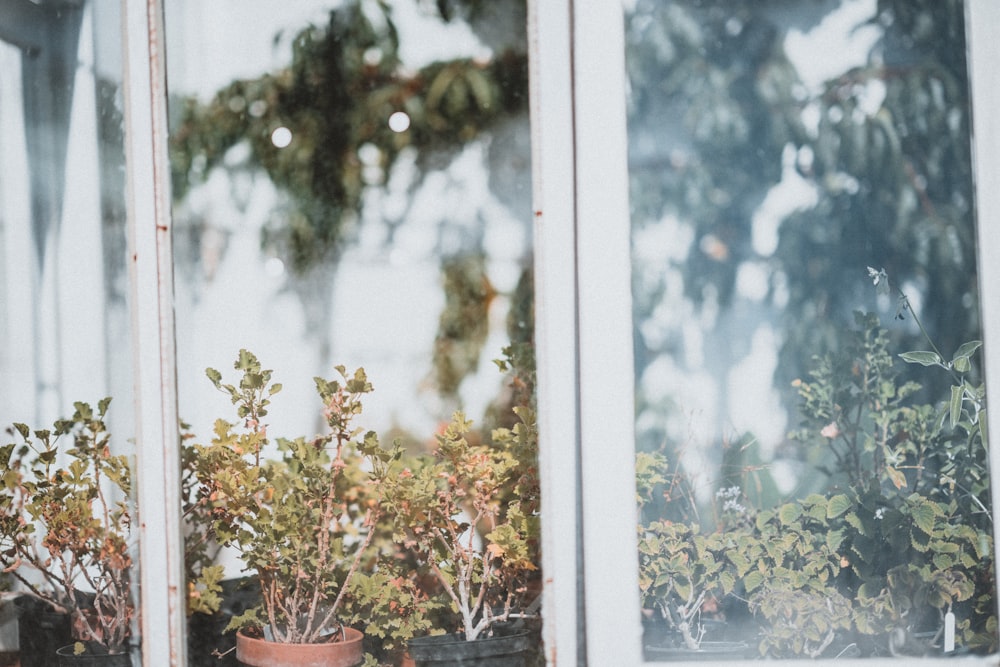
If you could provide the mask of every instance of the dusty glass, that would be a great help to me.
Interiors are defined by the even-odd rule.
[[[532,329],[530,170],[524,2],[317,1],[289,3],[236,0],[225,2],[174,1],[165,3],[173,204],[179,411],[198,444],[208,441],[216,418],[237,419],[230,400],[204,376],[208,366],[229,376],[241,349],[252,351],[283,387],[271,400],[266,419],[269,435],[310,437],[322,427],[322,410],[312,378],[336,376],[334,367],[363,368],[373,387],[357,424],[377,432],[387,445],[396,437],[413,453],[423,451],[455,409],[462,409],[485,435],[496,422],[490,411],[510,403],[509,381],[492,361],[506,357],[512,345],[531,345]],[[217,639],[204,616],[192,617],[190,636],[204,648],[191,650],[191,660],[208,659]],[[231,554],[220,553],[228,582],[243,576]]]
[[[495,397],[499,379],[491,362],[510,338],[504,323],[530,262],[530,193],[523,5],[467,17],[455,9],[445,22],[429,3],[398,2],[383,10],[368,2],[309,2],[274,13],[271,3],[173,3],[166,6],[173,177],[180,404],[183,419],[208,425],[226,403],[202,377],[205,366],[228,366],[241,346],[252,350],[285,378],[309,378],[338,364],[364,367],[377,387],[368,411],[375,426],[427,433],[458,404],[475,415]],[[281,399],[291,405],[272,411],[272,426],[308,425],[310,386],[286,384]],[[345,33],[342,44],[327,36],[337,29]],[[343,61],[323,66],[322,57]],[[521,316],[514,326],[531,326]]]
[[[78,639],[91,639],[126,655],[140,640],[131,630],[135,615],[138,557],[129,519],[135,513],[129,495],[129,461],[134,459],[134,425],[126,241],[121,22],[115,3],[52,3],[10,2],[0,5],[0,378],[0,423],[3,427],[5,487],[2,493],[4,589],[33,589],[58,604],[55,608],[30,595],[0,602],[0,651],[20,647],[22,664],[55,664],[55,652]],[[10,617],[11,604],[20,606],[20,619]],[[34,435],[34,429],[49,429],[52,436]],[[90,532],[78,528],[93,519]]]
[[[717,651],[721,657],[795,657],[902,656],[989,652],[996,649],[991,511],[987,459],[968,87],[963,3],[856,0],[789,2],[632,1],[626,7],[638,486],[640,490],[639,562],[647,660],[684,659]]]

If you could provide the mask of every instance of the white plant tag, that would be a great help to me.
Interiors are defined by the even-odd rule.
[[[955,616],[953,612],[950,611],[946,613],[944,621],[944,652],[947,653],[953,652],[955,648]]]

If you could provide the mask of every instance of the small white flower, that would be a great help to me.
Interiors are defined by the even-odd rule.
[[[877,508],[874,515],[875,519],[880,520],[884,517],[884,508]]]
[[[867,269],[869,277],[871,278],[878,294],[889,294],[889,289],[888,277],[884,268],[877,270],[868,265]]]
[[[734,499],[729,499],[724,503],[723,510],[726,511],[732,511],[737,513],[742,514],[746,512],[746,508],[741,504]]]
[[[724,498],[730,498],[734,499],[739,497],[741,494],[741,488],[738,486],[731,486],[733,487],[724,488],[717,490],[716,497],[721,499]]]

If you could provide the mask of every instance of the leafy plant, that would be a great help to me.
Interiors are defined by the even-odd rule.
[[[309,438],[269,440],[264,422],[270,398],[281,389],[252,353],[242,349],[234,366],[241,375],[237,385],[224,383],[220,372],[210,368],[206,372],[213,384],[232,399],[242,426],[217,419],[210,444],[196,446],[197,501],[211,516],[210,536],[221,545],[236,549],[247,570],[255,572],[260,582],[262,603],[232,620],[230,627],[257,627],[267,639],[285,643],[313,643],[335,639],[348,590],[364,575],[361,567],[373,535],[371,528],[384,512],[381,491],[399,451],[382,449],[374,432],[363,433],[352,424],[362,410],[362,397],[373,389],[361,368],[351,375],[338,366],[339,380],[314,378],[328,432]]]
[[[997,640],[991,515],[985,449],[985,391],[974,380],[973,356],[980,346],[978,341],[962,344],[948,362],[927,336],[931,350],[899,354],[904,361],[944,369],[953,383],[941,405],[918,403],[923,388],[914,381],[902,382],[889,347],[889,337],[874,314],[855,314],[856,328],[834,352],[818,358],[809,382],[796,381],[802,400],[803,424],[796,437],[809,445],[819,467],[830,476],[830,488],[763,509],[746,509],[739,487],[721,488],[716,496],[726,504],[716,514],[722,527],[709,532],[700,524],[686,478],[670,470],[669,460],[661,453],[642,453],[636,458],[640,508],[646,512],[657,490],[695,520],[682,522],[646,517],[640,528],[640,586],[645,606],[656,606],[688,647],[697,648],[704,633],[701,617],[709,600],[728,596],[744,600],[760,624],[759,652],[764,656],[825,656],[832,648],[857,651],[862,639],[869,654],[919,655],[940,649],[946,622],[953,618],[956,641],[967,648],[993,650]],[[897,317],[910,313],[924,330],[905,295],[899,294]],[[887,288],[886,273],[869,269],[877,288]]]
[[[223,602],[223,590],[222,583],[225,573],[225,567],[216,563],[219,547],[212,538],[212,509],[207,503],[199,502],[198,495],[199,484],[197,475],[198,453],[191,441],[195,437],[187,423],[180,423],[181,479],[181,493],[185,551],[184,555],[185,577],[187,584],[187,611],[189,616],[196,613],[211,614],[218,612]]]
[[[446,604],[422,588],[416,570],[408,568],[408,562],[393,562],[388,557],[380,560],[375,572],[356,581],[345,609],[344,620],[363,629],[365,636],[381,643],[382,654],[402,654],[409,639],[426,634],[433,629],[437,613]]]
[[[798,384],[803,400],[804,429],[799,437],[834,455],[834,475],[841,472],[848,482],[846,492],[832,496],[840,505],[828,530],[840,537],[844,567],[851,575],[840,577],[839,589],[853,601],[855,629],[861,634],[887,636],[889,652],[916,652],[936,642],[947,613],[957,615],[957,638],[972,648],[996,644],[996,617],[990,592],[993,585],[992,526],[985,458],[984,389],[970,380],[972,356],[981,344],[977,341],[963,344],[947,362],[928,335],[905,295],[899,292],[896,317],[913,316],[932,350],[899,354],[904,361],[948,370],[953,385],[941,407],[914,401],[922,387],[914,382],[900,383],[888,345],[888,336],[875,315],[857,313],[855,319],[860,328],[839,353],[818,359],[812,382]],[[869,268],[869,275],[883,294],[889,290],[886,273]],[[915,634],[930,631],[930,640],[914,641]]]
[[[130,505],[131,479],[127,457],[112,454],[106,416],[111,399],[105,397],[95,408],[84,402],[75,402],[73,418],[56,420],[51,430],[31,430],[25,423],[13,425],[20,441],[0,447],[0,463],[4,467],[0,497],[0,560],[4,571],[16,579],[26,590],[71,616],[73,637],[79,641],[94,641],[113,653],[126,652],[134,610],[130,587],[132,560],[129,543],[132,521]]]
[[[433,357],[434,381],[442,396],[456,397],[462,380],[477,369],[481,350],[489,333],[489,307],[496,294],[486,274],[486,256],[481,253],[469,256],[447,258],[442,261],[442,269],[445,297],[445,307],[439,318],[438,332],[435,337]]]
[[[661,452],[636,452],[636,475],[637,501],[640,511],[640,523],[638,528],[639,582],[642,608],[658,616],[677,637],[682,645],[693,650],[699,647],[706,634],[706,627],[702,620],[706,605],[714,608],[722,595],[732,592],[735,581],[732,565],[727,563],[723,551],[722,535],[717,532],[703,533],[699,523],[688,478],[677,470],[671,470],[670,460]],[[669,505],[682,506],[669,517],[655,515],[656,495],[661,495]],[[674,515],[682,516],[684,520],[673,521]]]
[[[946,410],[938,411],[936,428],[941,429],[945,418],[953,432],[949,441],[937,450],[945,480],[949,485],[968,484],[967,493],[977,498],[988,493],[985,457],[988,440],[986,412],[986,398],[985,383],[973,381],[972,356],[982,347],[982,340],[973,340],[961,343],[948,362],[935,344],[905,293],[898,289],[896,319],[904,319],[906,312],[911,315],[931,350],[905,352],[899,355],[905,362],[944,369],[952,380]],[[868,272],[878,290],[885,295],[892,290],[886,272],[868,267]],[[988,515],[984,504],[979,502],[980,509]]]
[[[653,522],[641,529],[639,539],[640,585],[643,607],[656,609],[672,630],[678,633],[684,646],[693,650],[699,649],[707,629],[701,619],[707,605],[714,607],[722,596],[733,592],[736,582],[733,564],[727,561],[725,554],[730,539],[721,532],[702,533],[696,524],[676,523],[665,520]]]
[[[852,630],[853,608],[847,591],[840,590],[839,579],[847,563],[842,554],[845,535],[835,521],[851,506],[848,498],[840,493],[829,498],[818,493],[757,513],[752,532],[738,540],[737,568],[747,594],[750,610],[762,619],[763,625],[759,649],[762,655],[781,657],[794,656],[821,657],[841,632]]]
[[[457,616],[465,638],[470,641],[489,634],[495,625],[523,615],[530,592],[526,582],[537,568],[532,542],[537,534],[537,517],[520,507],[503,510],[502,499],[520,479],[521,464],[503,443],[514,444],[536,432],[532,414],[526,410],[518,410],[521,423],[512,430],[494,433],[494,447],[471,441],[471,424],[460,411],[455,413],[451,421],[436,438],[436,446],[430,458],[412,470],[408,468],[391,480],[390,490],[386,493],[389,509],[395,520],[395,538],[407,547],[436,582]]]

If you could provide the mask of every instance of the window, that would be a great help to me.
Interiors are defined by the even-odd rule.
[[[206,3],[81,3],[55,12],[60,18],[44,32],[50,5],[11,1],[0,9],[0,237],[0,374],[0,419],[44,423],[58,414],[58,403],[94,393],[115,395],[115,430],[134,433],[138,497],[139,629],[143,665],[188,663],[177,448],[179,419],[200,410],[204,388],[193,386],[205,366],[225,367],[241,340],[220,341],[221,352],[207,344],[204,314],[222,302],[228,316],[254,330],[247,347],[267,338],[258,320],[210,289],[219,257],[243,256],[263,285],[317,248],[278,236],[257,236],[288,193],[268,185],[247,149],[234,146],[216,157],[229,173],[181,192],[171,170],[169,138],[184,124],[181,100],[186,94],[207,109],[220,100],[231,112],[243,102],[249,119],[253,95],[212,97],[233,80],[257,78],[261,72],[226,72],[208,83],[196,82],[212,59],[173,60],[194,30],[211,32]],[[543,517],[544,633],[547,664],[640,665],[657,656],[644,655],[636,526],[635,448],[648,422],[636,419],[636,404],[645,405],[635,383],[646,363],[635,358],[636,296],[632,285],[636,239],[631,209],[660,182],[629,195],[645,143],[636,146],[638,116],[628,116],[640,80],[633,77],[637,45],[628,38],[645,11],[669,11],[677,28],[714,4],[549,0],[528,2],[533,240],[526,237],[527,215],[502,210],[491,200],[474,206],[463,189],[453,204],[515,233],[516,241],[471,239],[488,268],[506,276],[499,290],[510,292],[530,251],[534,269]],[[1000,214],[1000,176],[990,147],[1000,143],[994,111],[1000,104],[991,72],[1000,10],[989,0],[964,2],[971,102],[973,192],[963,204],[974,212],[983,355],[976,357],[976,368],[988,382],[1000,377],[1000,362],[988,352],[1000,347],[1000,310],[994,297],[1000,240],[992,220]],[[467,227],[445,224],[439,251],[421,255],[422,268],[402,282],[432,281],[437,262],[470,239]],[[359,147],[359,178],[379,181],[386,150],[380,139]],[[31,84],[39,52],[74,79],[49,91]],[[748,37],[746,13],[761,3],[734,3],[719,29],[732,37]],[[735,250],[715,228],[699,232],[692,246],[707,258]],[[290,298],[275,289],[268,293],[287,307],[297,340],[317,332]],[[373,245],[362,235],[352,239],[375,265],[390,264],[379,241],[405,229],[387,226]],[[264,137],[275,152],[295,143],[296,130],[279,123]],[[42,124],[55,130],[57,151],[47,153],[32,147]],[[332,5],[321,1],[294,11],[310,12],[321,33]],[[856,5],[888,5],[848,0],[807,4],[809,13]],[[399,348],[379,353],[388,367],[419,353]],[[72,90],[72,105],[51,105],[36,96]],[[756,193],[762,200],[782,178],[766,174]],[[349,349],[347,338],[335,338],[331,362]],[[236,198],[210,206],[211,188]],[[806,158],[797,143],[789,158],[793,168]],[[191,152],[193,174],[211,171]],[[79,306],[72,318],[61,306],[72,298]],[[868,260],[860,258],[859,283],[867,279]],[[432,343],[438,323],[432,318],[424,328]],[[412,168],[404,150],[393,168]],[[368,277],[371,266],[353,263],[350,269]],[[361,53],[375,65],[380,54],[376,48]],[[397,406],[412,397],[412,388],[400,392]],[[293,33],[286,31],[277,43],[289,46]],[[64,112],[44,119],[41,108]],[[433,9],[451,3],[417,3]],[[250,27],[233,22],[233,34]],[[173,69],[167,89],[167,56]],[[512,152],[526,160],[524,145]],[[523,202],[524,186],[512,190]],[[509,136],[523,138],[523,125]]]
[[[278,12],[271,4],[165,2],[179,413],[197,446],[208,445],[218,419],[234,420],[232,401],[205,376],[210,366],[228,377],[242,349],[252,352],[282,385],[266,410],[269,434],[314,436],[324,419],[311,377],[335,377],[334,365],[363,369],[373,388],[355,424],[377,432],[385,444],[399,440],[410,458],[426,452],[458,409],[474,422],[474,438],[490,443],[494,428],[511,425],[511,406],[521,400],[492,360],[504,358],[517,367],[533,333],[529,136],[524,3],[331,2],[304,2]],[[225,568],[223,615],[258,588],[237,548],[217,548],[209,539],[205,562],[190,562],[189,577],[221,563]],[[230,647],[235,639],[212,631],[219,617],[197,612],[189,618],[190,661]],[[381,551],[403,550],[381,535]]]
[[[626,13],[636,374],[637,466],[641,504],[640,587],[647,614],[644,652],[652,659],[711,650],[782,657],[923,655],[955,650],[983,651],[995,643],[993,595],[975,582],[993,580],[988,548],[992,530],[977,346],[981,338],[962,3],[845,3],[790,12],[760,3],[744,10],[707,3],[636,3]],[[954,638],[941,629],[945,618],[957,619]],[[954,414],[944,421],[936,410],[952,404]],[[941,513],[940,520],[923,521],[923,513]]]
[[[251,350],[286,380],[268,419],[276,433],[312,427],[311,384],[292,381],[339,364],[364,368],[377,389],[366,403],[366,426],[420,440],[459,407],[478,420],[499,392],[503,379],[491,362],[511,338],[505,319],[520,309],[530,314],[531,221],[524,29],[514,2],[504,11],[507,23],[487,34],[481,25],[490,19],[453,16],[446,22],[432,6],[411,2],[392,7],[363,2],[304,2],[294,11],[274,12],[271,7],[177,1],[165,4],[173,200],[174,249],[180,413],[198,432],[207,430],[229,403],[204,377],[204,368],[228,366],[241,347]],[[253,27],[226,23],[233,11],[243,13]],[[522,313],[518,327],[529,336],[531,323]],[[206,33],[204,25],[227,26]]]
[[[618,8],[572,6],[574,24],[575,125],[576,129],[578,269],[580,302],[580,363],[583,532],[583,570],[586,586],[587,659],[600,664],[607,661],[623,662],[627,651],[634,650],[627,663],[642,662],[639,623],[624,629],[620,619],[631,618],[639,603],[633,592],[634,573],[624,572],[621,563],[633,557],[635,543],[627,528],[612,526],[628,513],[633,472],[615,456],[621,452],[608,443],[635,440],[628,422],[633,413],[631,388],[621,384],[631,382],[631,359],[620,356],[624,348],[631,354],[632,332],[621,321],[631,321],[632,314],[621,303],[623,291],[622,276],[615,274],[630,243],[627,235],[607,220],[627,219],[628,205],[623,186],[615,180],[626,159],[620,150],[627,138],[615,133],[624,125],[624,107],[609,109],[608,99],[625,98],[626,83],[616,74],[626,69],[618,50],[625,51],[625,42],[610,37],[608,27],[622,18]],[[979,53],[974,31],[970,37],[974,104],[979,104],[992,93],[976,83]],[[977,188],[979,221],[990,214],[990,195]],[[973,28],[984,23],[983,6],[972,3],[968,8]],[[979,253],[985,257],[991,246],[990,231],[979,228]],[[975,112],[977,142],[990,131],[979,125],[985,112]],[[983,301],[987,346],[990,338],[989,299]],[[589,234],[599,235],[600,241],[588,243]],[[677,8],[659,4],[659,10],[673,11]],[[984,276],[980,281],[985,291],[990,283]],[[628,416],[616,422],[608,414]],[[977,174],[977,179],[988,178],[987,172]],[[540,243],[539,253],[545,256],[544,244]]]

